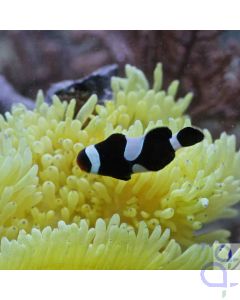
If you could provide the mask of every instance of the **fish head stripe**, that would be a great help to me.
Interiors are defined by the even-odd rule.
[[[140,136],[142,137],[134,138],[127,138],[127,141],[124,152],[124,158],[129,161],[133,161],[133,160],[137,159],[137,158],[141,153],[143,146],[144,140],[144,136]]]
[[[100,162],[100,157],[98,152],[94,145],[89,145],[91,146],[86,147],[85,151],[87,156],[91,163],[91,168],[90,172],[96,174],[98,173],[101,163]]]

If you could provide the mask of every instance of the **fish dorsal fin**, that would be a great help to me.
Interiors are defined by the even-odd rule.
[[[172,137],[172,133],[170,129],[167,127],[158,127],[151,130],[146,134],[146,138],[153,141],[157,139],[158,140],[167,140],[171,138]]]
[[[112,143],[120,142],[124,140],[124,138],[125,138],[123,134],[119,133],[114,133],[108,137],[104,142],[107,142],[105,141]]]
[[[142,166],[146,169],[152,171],[157,171],[161,169],[174,159],[175,152],[170,143],[170,139],[172,136],[171,130],[167,127],[159,127],[153,129],[146,134],[144,142],[143,149],[140,155],[134,163]]]
[[[107,139],[95,145],[101,156],[101,152],[103,154],[108,154],[112,156],[120,155],[124,151],[126,143],[126,138],[123,134],[117,133],[113,133],[115,134],[110,135]]]

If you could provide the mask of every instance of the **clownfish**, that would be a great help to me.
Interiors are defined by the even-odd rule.
[[[130,179],[132,174],[144,172],[157,171],[162,169],[174,159],[176,151],[182,147],[186,147],[191,146],[202,141],[204,137],[203,133],[198,129],[191,127],[185,127],[176,134],[174,136],[168,127],[159,127],[151,130],[143,136],[137,137],[128,137],[123,134],[117,133],[111,135],[105,140],[97,144],[88,146],[81,151],[80,152],[77,157],[77,163],[81,169],[89,173],[97,174],[107,176],[126,181]]]

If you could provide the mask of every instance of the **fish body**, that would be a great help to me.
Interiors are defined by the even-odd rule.
[[[176,134],[174,136],[168,127],[159,127],[151,130],[143,136],[131,138],[119,133],[112,134],[105,140],[97,144],[88,146],[79,153],[77,158],[77,162],[80,168],[85,171],[90,173],[113,177],[118,179],[125,180],[131,179],[131,175],[136,173],[156,171],[163,169],[167,165],[174,159],[175,153],[179,148],[191,146],[203,140],[204,136],[200,130],[192,127],[185,127]]]

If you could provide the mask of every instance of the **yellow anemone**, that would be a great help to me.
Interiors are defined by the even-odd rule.
[[[192,98],[191,93],[176,101],[178,81],[174,81],[166,91],[162,91],[162,69],[159,63],[154,72],[154,83],[152,89],[141,70],[126,65],[126,78],[112,78],[113,100],[105,102],[103,106],[97,104],[97,98],[94,94],[79,111],[75,113],[75,99],[69,103],[60,101],[56,96],[51,106],[43,102],[43,95],[39,93],[34,111],[29,111],[22,104],[17,106],[0,118],[0,231],[1,242],[0,269],[166,269],[201,268],[203,264],[212,260],[212,246],[205,246],[203,252],[202,242],[211,243],[215,240],[226,243],[229,233],[224,229],[202,235],[196,232],[206,224],[216,219],[236,216],[236,211],[231,206],[240,200],[240,153],[236,152],[235,137],[223,134],[214,142],[208,130],[204,130],[205,138],[203,142],[191,147],[179,150],[174,161],[161,171],[134,175],[130,181],[126,182],[107,177],[84,173],[76,164],[76,156],[85,146],[99,142],[114,132],[121,132],[129,136],[139,136],[156,126],[169,126],[174,133],[185,126],[191,125],[190,118],[184,114]]]

